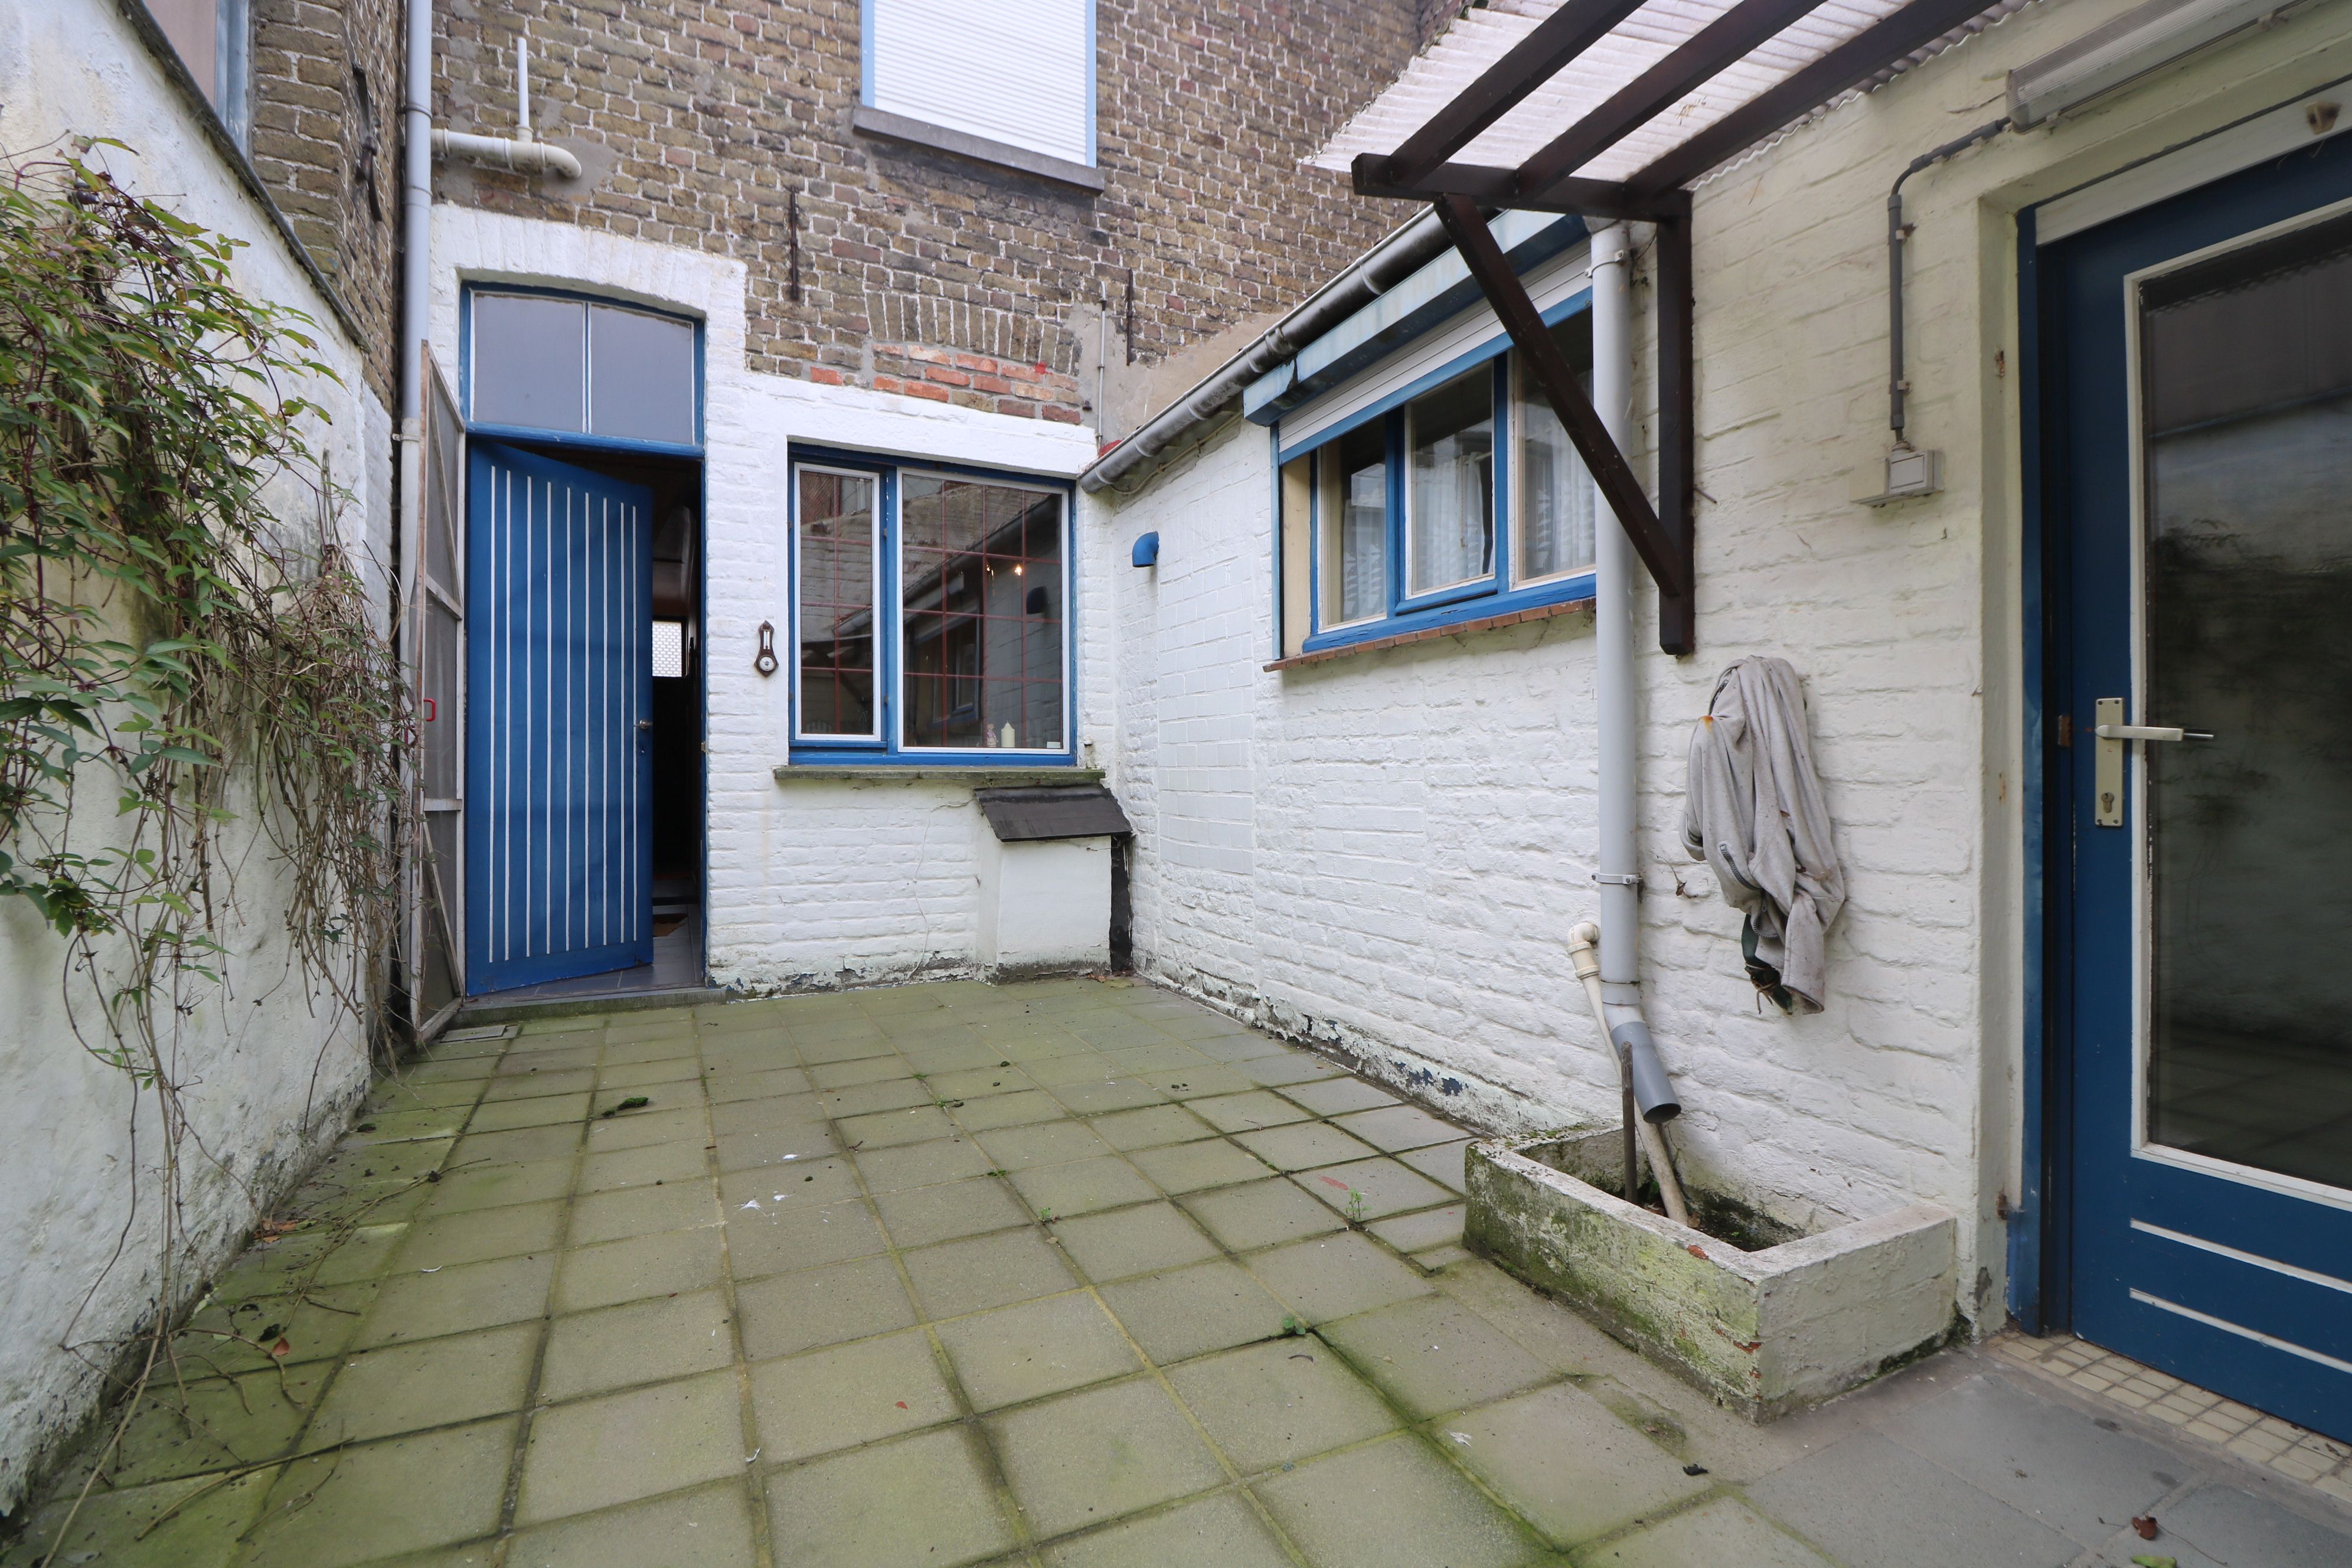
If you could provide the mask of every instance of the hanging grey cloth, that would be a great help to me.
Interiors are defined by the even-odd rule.
[[[1824,941],[1844,901],[1843,877],[1810,748],[1807,710],[1799,675],[1785,659],[1753,656],[1729,666],[1717,679],[1706,714],[1696,723],[1690,745],[1684,831],[1686,850],[1713,868],[1727,902],[1747,917],[1742,943],[1751,979],[1778,1004],[1791,1011],[1820,1012],[1825,990]]]

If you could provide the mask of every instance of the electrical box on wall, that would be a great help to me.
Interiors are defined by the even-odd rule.
[[[1874,494],[1857,495],[1854,499],[1861,504],[1877,508],[1899,500],[1932,495],[1943,489],[1943,461],[1940,450],[1913,448],[1906,445],[1895,447],[1885,456],[1884,489]]]

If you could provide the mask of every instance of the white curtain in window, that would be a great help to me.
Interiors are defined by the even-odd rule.
[[[866,0],[871,34],[864,40],[868,100],[872,108],[1067,161],[1092,165],[1093,0]]]

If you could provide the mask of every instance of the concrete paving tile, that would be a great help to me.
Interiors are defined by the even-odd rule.
[[[1444,1204],[1454,1194],[1390,1158],[1381,1157],[1298,1173],[1291,1178],[1306,1192],[1344,1215],[1358,1221],[1373,1220]]]
[[[822,1127],[829,1118],[815,1094],[796,1093],[733,1100],[714,1104],[711,1110],[711,1131],[719,1138],[793,1128]]]
[[[561,1401],[623,1387],[668,1380],[728,1365],[734,1360],[734,1338],[724,1297],[714,1289],[639,1301],[558,1318],[551,1323],[537,1394],[543,1401]]]
[[[553,1304],[559,1311],[578,1311],[644,1298],[706,1288],[719,1283],[722,1262],[722,1230],[715,1227],[664,1233],[574,1249],[564,1254]]]
[[[1464,1156],[1471,1140],[1463,1139],[1456,1142],[1440,1144],[1409,1152],[1401,1156],[1402,1162],[1458,1194],[1465,1192]]]
[[[1174,1196],[1260,1180],[1269,1173],[1262,1161],[1223,1138],[1213,1138],[1186,1143],[1136,1151],[1129,1158],[1161,1189]]]
[[[755,1365],[751,1373],[763,1463],[779,1464],[827,1453],[955,1419],[961,1412],[925,1333],[906,1331]]]
[[[1465,1205],[1457,1203],[1444,1207],[1427,1209],[1371,1224],[1366,1228],[1377,1238],[1399,1251],[1416,1254],[1461,1243],[1465,1215]]]
[[[546,1252],[557,1244],[563,1215],[563,1205],[551,1201],[435,1216],[413,1226],[396,1260],[401,1269],[422,1269]]]
[[[979,1037],[936,1044],[929,1041],[906,1041],[899,1044],[900,1054],[918,1070],[932,1076],[987,1067],[1003,1058],[992,1044]]]
[[[305,1268],[299,1277],[312,1285],[341,1285],[381,1278],[408,1265],[406,1243],[420,1226],[403,1223],[362,1226],[340,1237],[330,1236],[313,1268]],[[453,1224],[464,1216],[435,1216],[431,1225]]]
[[[766,1485],[776,1568],[953,1568],[996,1555],[1013,1545],[1016,1538],[997,1506],[994,1485],[976,1436],[957,1426],[816,1459],[773,1474]],[[888,1507],[872,1506],[877,1497],[891,1500]]]
[[[1476,1259],[1449,1269],[1438,1285],[1450,1299],[1461,1301],[1553,1370],[1580,1374],[1611,1373],[1648,1365],[1596,1327],[1560,1304],[1538,1295],[1487,1261]],[[1654,1386],[1679,1388],[1669,1374],[1659,1372]],[[1735,1428],[1743,1434],[1754,1430],[1742,1421]]]
[[[1441,1297],[1428,1296],[1321,1326],[1320,1333],[1402,1407],[1421,1418],[1479,1405],[1549,1382],[1557,1374],[1467,1309]]]
[[[1049,1568],[1290,1568],[1292,1562],[1255,1512],[1240,1495],[1223,1491],[1064,1542],[1046,1550],[1043,1558]]]
[[[1107,1282],[1150,1271],[1184,1266],[1217,1256],[1217,1247],[1175,1206],[1164,1201],[1056,1222],[1053,1228],[1065,1252],[1092,1280]]]
[[[517,1411],[525,1404],[541,1331],[541,1324],[534,1321],[463,1334],[361,1352],[346,1358],[302,1445],[312,1451],[337,1442],[356,1442]]]
[[[1336,1231],[1343,1227],[1341,1216],[1312,1199],[1288,1180],[1276,1178],[1181,1196],[1179,1201],[1224,1247],[1242,1253],[1277,1243]]]
[[[503,1162],[446,1172],[439,1182],[431,1184],[420,1215],[429,1216],[557,1199],[565,1196],[572,1188],[574,1163],[567,1159],[517,1163]]]
[[[312,1171],[310,1180],[316,1184],[338,1186],[351,1193],[384,1194],[421,1179],[430,1173],[478,1158],[520,1159],[527,1156],[477,1152],[457,1157],[457,1139],[370,1145],[344,1141]],[[509,1137],[530,1138],[538,1133],[528,1131],[515,1134],[485,1135],[484,1142]],[[558,1152],[569,1154],[569,1147]]]
[[[1056,1089],[1087,1081],[1106,1081],[1118,1077],[1116,1064],[1102,1053],[1072,1038],[1044,1053],[1033,1048],[1028,1055],[1019,1044],[1008,1049],[1007,1058],[1015,1061],[1041,1088]]]
[[[746,1171],[732,1171],[719,1178],[719,1210],[723,1213],[753,1213],[742,1205],[758,1198],[762,1208],[782,1203],[785,1208],[808,1208],[864,1195],[856,1166],[838,1153],[824,1159],[786,1157],[766,1166],[753,1166]]]
[[[894,1052],[889,1055],[825,1064],[809,1068],[806,1075],[814,1090],[820,1092],[833,1091],[867,1083],[914,1077],[914,1069]]]
[[[728,1211],[725,1230],[731,1268],[738,1279],[808,1268],[883,1252],[887,1244],[870,1209],[861,1202],[851,1200],[809,1207],[763,1206],[755,1212],[740,1206]]]
[[[554,1034],[522,1042],[500,1058],[495,1072],[498,1077],[513,1077],[564,1068],[594,1068],[601,1054],[602,1028],[583,1031],[566,1031],[573,1038],[559,1040]]]
[[[953,1137],[961,1131],[941,1107],[928,1104],[847,1118],[836,1122],[836,1132],[844,1147],[858,1151],[874,1150]]]
[[[635,1100],[648,1102],[645,1110],[675,1111],[705,1107],[707,1102],[704,1085],[698,1078],[690,1077],[682,1080],[623,1087],[600,1086],[592,1096],[591,1117],[593,1122],[628,1121],[640,1116],[642,1109],[628,1103]]]
[[[581,1163],[575,1190],[583,1194],[614,1191],[675,1181],[689,1181],[702,1177],[708,1170],[707,1152],[699,1144],[688,1142],[649,1145],[587,1156]]]
[[[203,1477],[93,1492],[76,1508],[70,1496],[40,1507],[25,1521],[24,1533],[0,1550],[0,1568],[47,1568],[47,1564],[113,1563],[147,1561],[174,1568],[226,1568],[238,1548],[240,1538],[261,1510],[280,1472],[273,1468],[227,1481]]]
[[[842,1152],[839,1139],[824,1122],[779,1126],[757,1131],[717,1135],[715,1151],[719,1170],[725,1173],[751,1170],[764,1170],[794,1163],[822,1160]],[[660,1147],[700,1148],[698,1142],[683,1142]]]
[[[703,1076],[703,1097],[714,1107],[721,1104],[807,1095],[814,1100],[807,1076],[795,1068],[778,1067],[756,1069],[706,1072]]]
[[[672,1563],[700,1568],[753,1568],[756,1555],[748,1492],[732,1480],[560,1521],[522,1531],[512,1539],[504,1560],[507,1568],[666,1568]]]
[[[517,1523],[539,1522],[740,1475],[751,1447],[743,1441],[735,1377],[723,1372],[543,1409],[532,1420],[515,1516]]]
[[[231,1375],[275,1366],[290,1366],[336,1356],[360,1339],[360,1329],[382,1286],[373,1281],[310,1291],[303,1299],[278,1297],[230,1300],[215,1297],[197,1310],[173,1342],[173,1352],[186,1379]],[[286,1356],[273,1356],[271,1352],[280,1337],[289,1343]]]
[[[607,1025],[604,1047],[600,1059],[604,1066],[665,1059],[695,1053],[699,1045],[697,1029],[690,1023],[682,1025],[667,1022],[657,1030],[611,1023]]]
[[[1392,1153],[1435,1145],[1462,1138],[1464,1131],[1413,1106],[1399,1105],[1341,1115],[1332,1123],[1380,1149]]]
[[[958,1137],[878,1150],[856,1152],[854,1163],[869,1188],[877,1192],[909,1189],[983,1175],[999,1164],[981,1144],[969,1138]]]
[[[1031,1223],[1035,1217],[1001,1178],[983,1176],[965,1181],[877,1194],[876,1203],[883,1226],[894,1245],[906,1249]]]
[[[1265,1089],[1251,1089],[1245,1092],[1205,1099],[1189,1103],[1189,1109],[1221,1131],[1230,1132],[1244,1131],[1308,1121],[1312,1113]]]
[[[817,1093],[814,1098],[828,1116],[839,1121],[881,1112],[934,1104],[936,1097],[924,1082],[909,1076]]]
[[[1337,1077],[1317,1079],[1285,1087],[1279,1091],[1285,1099],[1292,1100],[1318,1116],[1337,1117],[1349,1112],[1398,1106],[1402,1097],[1364,1079],[1344,1074]]]
[[[1143,1363],[1119,1326],[1090,1294],[1076,1292],[988,1311],[940,1325],[936,1331],[974,1410],[985,1412],[1143,1370]]]
[[[1155,1069],[1137,1076],[1169,1100],[1181,1101],[1247,1092],[1253,1086],[1250,1080],[1220,1063],[1203,1058],[1195,1065]]]
[[[278,1474],[241,1563],[276,1568],[326,1568],[420,1550],[488,1533],[496,1529],[517,1422],[509,1418],[352,1447],[292,1461]]]
[[[1093,1119],[1088,1127],[1114,1149],[1126,1152],[1195,1141],[1214,1136],[1214,1130],[1181,1105],[1160,1105],[1119,1111]]]
[[[614,1063],[609,1059],[596,1070],[598,1093],[625,1095],[667,1086],[677,1086],[681,1093],[685,1085],[698,1083],[705,1075],[700,1058],[691,1056]]]
[[[475,1109],[467,1121],[467,1131],[479,1133],[560,1124],[575,1127],[589,1114],[593,1095],[584,1091],[578,1093],[550,1095],[486,1103]]]
[[[2070,1538],[2022,1514],[1878,1433],[1863,1431],[1750,1483],[1747,1493],[1750,1504],[1855,1568],[1983,1568],[1997,1563],[2029,1568],[2056,1568],[2081,1553]],[[1901,1499],[1900,1508],[1888,1508],[1888,1499]]]
[[[2337,1568],[2352,1561],[2352,1528],[2331,1528],[2236,1488],[2210,1484],[2164,1510],[2159,1519],[2161,1544],[2150,1549],[2133,1540],[2124,1551],[2107,1548],[2121,1568],[2133,1551],[2179,1555],[2181,1568],[2206,1568],[2181,1547],[2193,1548],[2200,1558],[2241,1568]]]
[[[975,1100],[1032,1091],[1037,1087],[1023,1071],[1003,1059],[979,1067],[930,1076],[929,1081],[934,1091],[944,1098]]]
[[[191,1365],[175,1380],[169,1367],[160,1367],[106,1463],[105,1487],[118,1489],[250,1466],[282,1456],[293,1446],[335,1366],[315,1360],[300,1365],[247,1373],[235,1378],[206,1377]],[[65,1466],[57,1483],[65,1496],[79,1489],[96,1456],[85,1451]]]
[[[658,1097],[649,1096],[655,1102],[646,1109],[621,1112],[609,1119],[596,1118],[587,1124],[586,1149],[593,1153],[668,1142],[709,1142],[708,1111],[698,1100],[690,1107],[664,1106]]]
[[[1164,1103],[1167,1098],[1160,1090],[1139,1077],[1121,1072],[1111,1078],[1055,1086],[1050,1092],[1075,1114],[1081,1116],[1097,1116],[1121,1110],[1133,1109]]]
[[[1428,1436],[1485,1480],[1494,1492],[1558,1546],[1568,1547],[1593,1540],[1683,1504],[1710,1489],[1708,1479],[1685,1475],[1681,1461],[1642,1435],[1580,1387],[1562,1382],[1450,1417],[1437,1424]],[[1745,1560],[1726,1556],[1726,1564]]]
[[[981,1135],[980,1141],[997,1166],[1010,1172],[1111,1154],[1112,1148],[1081,1121],[1066,1120],[1000,1129]]]
[[[426,1080],[404,1076],[379,1079],[376,1087],[363,1103],[362,1121],[371,1115],[429,1107],[445,1108],[470,1106],[481,1098],[487,1079],[461,1079],[440,1081]]]
[[[1208,1069],[1215,1064],[1185,1045],[1159,1037],[1155,1029],[1155,1038],[1147,1043],[1121,1047],[1099,1046],[1120,1065],[1120,1076],[1139,1078],[1164,1073]]]
[[[713,1187],[708,1177],[698,1177],[608,1193],[585,1194],[573,1201],[566,1239],[571,1246],[579,1247],[656,1232],[718,1224],[720,1217]]]
[[[1292,1054],[1293,1047],[1240,1026],[1228,1023],[1225,1032],[1193,1036],[1186,1042],[1213,1060],[1234,1064],[1271,1058],[1286,1058]]]
[[[758,1361],[776,1357],[913,1326],[917,1318],[896,1266],[887,1257],[867,1258],[783,1275],[740,1286],[737,1294],[746,1354]]]
[[[1726,1496],[1577,1555],[1578,1568],[1833,1568],[1827,1560],[1733,1498]]]
[[[1013,1171],[1010,1179],[1034,1213],[1058,1218],[1149,1202],[1160,1196],[1158,1190],[1127,1162],[1113,1155],[1066,1163]]]
[[[1163,1365],[1209,1352],[1279,1336],[1286,1315],[1284,1306],[1238,1265],[1220,1260],[1132,1279],[1102,1288],[1102,1299],[1151,1359]]]
[[[2119,1522],[2140,1513],[2178,1485],[2179,1458],[2125,1432],[2101,1426],[2093,1417],[2000,1378],[1972,1377],[1879,1425],[1883,1434],[2086,1548],[2106,1541]]]
[[[1398,1421],[1372,1388],[1359,1379],[1324,1343],[1312,1338],[1287,1337],[1191,1361],[1170,1371],[1169,1377],[1178,1394],[1240,1473],[1247,1475],[1379,1436],[1398,1426]]]
[[[925,1321],[938,1321],[1055,1293],[1073,1287],[1077,1282],[1057,1250],[1033,1228],[966,1238],[904,1253],[900,1256]]]
[[[554,1253],[543,1253],[467,1265],[446,1266],[431,1274],[416,1273],[395,1276],[384,1283],[354,1342],[370,1345],[415,1341],[537,1318],[544,1313],[557,1261]]]
[[[1541,1550],[1518,1524],[1416,1439],[1403,1436],[1328,1457],[1260,1479],[1251,1487],[1316,1568],[1507,1568],[1532,1561]]]
[[[1432,1288],[1408,1267],[1360,1233],[1343,1232],[1328,1237],[1311,1238],[1251,1256],[1248,1266],[1272,1291],[1297,1309],[1310,1325],[1318,1325],[1428,1294]]]
[[[966,1131],[977,1132],[1034,1122],[1058,1121],[1068,1116],[1066,1108],[1042,1089],[1025,1088],[1018,1091],[971,1099],[950,1110],[950,1114]]]
[[[467,1135],[458,1140],[447,1161],[453,1166],[471,1166],[487,1163],[520,1163],[571,1158],[580,1150],[582,1137],[581,1128],[577,1124],[547,1126]]]
[[[1047,1538],[1215,1487],[1225,1479],[1224,1472],[1171,1397],[1154,1380],[1140,1378],[1023,1406],[987,1418],[984,1424],[1017,1501],[1035,1535]]]
[[[1465,1247],[1458,1245],[1443,1246],[1412,1255],[1412,1260],[1416,1267],[1426,1272],[1434,1273],[1471,1259],[1473,1256]]]
[[[592,1064],[567,1068],[530,1068],[519,1072],[502,1073],[491,1079],[481,1096],[485,1106],[527,1098],[554,1097],[591,1091],[595,1086],[597,1069]]]
[[[1302,1122],[1292,1125],[1234,1134],[1234,1141],[1278,1171],[1293,1172],[1370,1158],[1376,1151],[1324,1122]]]
[[[863,1024],[821,1032],[794,1027],[793,1043],[802,1060],[812,1067],[832,1062],[855,1059],[893,1053],[895,1048],[880,1031]]]
[[[1280,1056],[1255,1058],[1233,1064],[1235,1070],[1262,1087],[1282,1088],[1348,1076],[1342,1068],[1307,1052],[1294,1048]]]

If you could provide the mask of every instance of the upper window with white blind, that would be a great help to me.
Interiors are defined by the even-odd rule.
[[[1095,164],[1095,0],[862,0],[862,102],[869,110],[1088,169]]]

